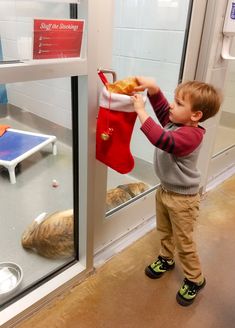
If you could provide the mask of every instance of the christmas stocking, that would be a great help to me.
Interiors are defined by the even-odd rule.
[[[134,109],[130,96],[113,93],[111,93],[104,87],[101,94],[100,101],[100,106],[98,115],[96,135],[96,158],[103,163],[120,173],[124,174],[130,172],[134,166],[134,160],[130,150],[130,141],[137,115]]]

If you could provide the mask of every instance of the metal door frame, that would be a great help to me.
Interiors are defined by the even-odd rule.
[[[80,95],[87,95],[87,97],[79,97],[78,101],[79,111],[79,134],[84,137],[79,139],[78,146],[80,151],[79,162],[79,183],[78,188],[79,198],[78,202],[79,210],[79,261],[10,305],[1,311],[0,320],[1,327],[12,327],[27,316],[31,315],[39,308],[43,306],[59,294],[76,284],[93,269],[93,226],[92,221],[94,208],[90,205],[93,203],[94,191],[95,159],[95,138],[94,131],[95,125],[96,97],[94,96],[97,92],[96,78],[97,62],[96,56],[97,52],[96,39],[99,32],[97,29],[97,10],[99,6],[95,0],[81,0],[73,1],[64,0],[66,2],[79,4],[84,12],[84,16],[87,26],[86,55],[81,58],[54,59],[38,61],[29,61],[21,63],[16,63],[0,65],[0,83],[22,82],[26,81],[73,76],[79,76],[79,83],[76,83],[77,93]]]

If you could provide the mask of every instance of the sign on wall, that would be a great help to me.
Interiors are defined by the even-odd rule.
[[[40,19],[34,19],[34,28],[33,35],[34,33],[33,50],[33,59],[42,59],[59,58],[80,57],[84,26],[84,20],[62,20]]]

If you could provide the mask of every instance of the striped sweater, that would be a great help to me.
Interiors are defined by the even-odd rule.
[[[199,126],[197,127],[185,126],[172,123],[169,119],[169,104],[160,90],[157,94],[148,97],[155,113],[161,125],[157,123],[150,117],[145,121],[141,127],[141,129],[151,143],[155,146],[154,161],[154,165],[155,171],[163,187],[170,191],[182,194],[194,194],[199,191],[200,177],[200,173],[197,168],[197,161],[205,130],[205,129]]]

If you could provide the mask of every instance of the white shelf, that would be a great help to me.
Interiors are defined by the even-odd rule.
[[[83,75],[87,75],[87,59],[75,58],[64,58],[58,59],[52,59],[34,60],[24,61],[19,63],[7,64],[0,64],[0,84],[16,82],[31,81],[50,78],[56,78],[68,76]]]

